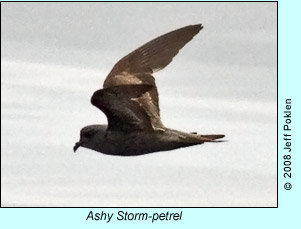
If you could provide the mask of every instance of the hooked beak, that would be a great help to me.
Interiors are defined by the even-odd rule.
[[[73,149],[74,153],[75,153],[78,148],[82,145],[82,142],[78,142],[74,145]]]

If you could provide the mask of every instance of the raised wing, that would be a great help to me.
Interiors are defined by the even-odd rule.
[[[107,117],[108,121],[108,129],[114,131],[124,131],[126,132],[136,130],[144,130],[151,129],[151,123],[149,117],[145,111],[137,101],[138,98],[144,93],[152,89],[152,85],[141,84],[139,85],[125,85],[115,86],[108,88],[99,90],[95,92],[91,98],[91,103],[98,108],[104,112]]]
[[[137,74],[146,73],[150,74],[157,71],[162,69],[168,65],[177,54],[182,47],[183,47],[203,28],[201,24],[196,25],[192,25],[184,27],[168,33],[157,38],[145,44],[121,59],[113,68],[104,83],[104,87],[115,86],[116,82],[111,82],[115,76],[124,73],[133,74],[133,75]]]
[[[158,94],[154,78],[151,74],[167,66],[177,54],[181,48],[193,38],[203,27],[200,25],[190,25],[168,33],[157,38],[145,44],[121,59],[113,68],[104,82],[104,88],[121,85],[148,84],[153,86],[152,89],[139,98],[139,103],[150,118],[153,129],[165,127],[164,126],[161,121],[160,114]]]

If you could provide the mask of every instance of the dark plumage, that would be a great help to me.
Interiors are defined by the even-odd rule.
[[[171,32],[161,36],[145,44],[121,59],[113,68],[107,77],[104,83],[103,88],[95,92],[90,100],[92,104],[104,112],[108,120],[108,126],[104,125],[92,125],[85,127],[81,130],[80,141],[75,144],[74,151],[81,146],[107,154],[126,156],[139,155],[159,151],[169,150],[199,144],[206,142],[218,142],[214,140],[224,137],[224,135],[199,135],[195,133],[185,133],[167,128],[161,123],[159,106],[158,93],[154,78],[151,74],[167,66],[182,48],[203,28],[202,25],[190,25]]]

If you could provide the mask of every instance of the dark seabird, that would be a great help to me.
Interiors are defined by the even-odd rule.
[[[104,83],[103,88],[95,92],[91,99],[91,103],[106,114],[108,121],[108,125],[90,125],[83,128],[80,133],[80,141],[75,144],[74,148],[74,152],[81,146],[106,154],[112,155],[129,156],[140,155],[160,151],[165,151],[204,143],[205,142],[219,142],[215,140],[225,137],[222,135],[199,135],[195,132],[187,133],[167,128],[161,123],[157,88],[152,73],[160,70],[167,66],[182,48],[203,28],[201,24],[184,27],[168,33],[153,40],[140,47],[117,62],[107,77]]]

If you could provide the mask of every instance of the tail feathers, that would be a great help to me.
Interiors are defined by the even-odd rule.
[[[219,139],[225,137],[225,135],[199,135],[200,137],[205,138],[209,140],[214,140]]]
[[[223,142],[226,140],[215,140],[218,139],[225,137],[225,135],[196,135],[201,141],[206,142]]]

